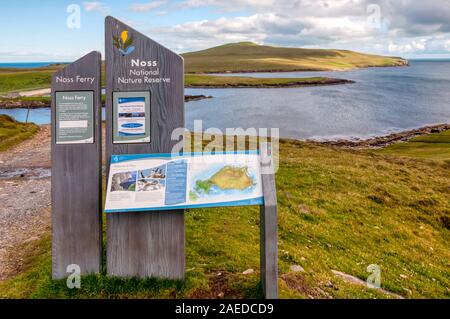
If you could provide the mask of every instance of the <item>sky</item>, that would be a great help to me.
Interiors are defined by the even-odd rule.
[[[115,17],[178,53],[200,50],[227,43],[246,41],[269,45],[292,47],[345,49],[369,53],[410,58],[450,58],[450,0],[224,0],[129,0],[80,1],[68,0],[0,0],[2,38],[0,42],[0,62],[70,62],[93,50],[104,52],[104,19],[108,14]]]

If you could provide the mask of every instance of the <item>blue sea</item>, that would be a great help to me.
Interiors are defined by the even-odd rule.
[[[48,66],[52,64],[59,63],[64,63],[62,62],[21,62],[19,63],[0,63],[0,68],[35,68]]]
[[[356,138],[368,138],[412,129],[434,124],[450,123],[450,60],[412,60],[409,67],[371,68],[338,72],[301,72],[232,74],[229,76],[275,77],[301,77],[322,76],[354,80],[355,84],[294,88],[260,89],[186,89],[187,94],[201,94],[210,95],[215,98],[186,103],[186,125],[188,129],[194,129],[194,120],[202,119],[203,130],[212,127],[221,129],[238,127],[247,128],[279,128],[281,137],[300,139],[329,140]]]
[[[305,72],[232,74],[257,77],[299,77],[324,76],[354,80],[355,84],[296,88],[258,89],[186,89],[184,93],[192,95],[210,95],[215,98],[185,103],[186,119],[185,125],[188,129],[193,130],[195,120],[203,120],[202,129],[217,128],[225,132],[225,128],[279,128],[281,137],[300,139],[313,139],[317,140],[347,138],[365,138],[387,134],[440,123],[450,123],[450,61],[413,61],[410,67],[374,68],[340,72]],[[50,123],[50,108],[31,110],[29,120],[39,124]],[[25,121],[27,109],[0,110],[0,114],[8,114],[20,121]]]

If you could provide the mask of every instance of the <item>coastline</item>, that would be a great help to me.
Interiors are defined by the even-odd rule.
[[[265,88],[296,88],[301,87],[322,86],[335,85],[352,84],[356,82],[354,81],[345,79],[329,78],[324,78],[324,80],[318,81],[293,81],[288,83],[276,84],[233,84],[231,83],[218,85],[216,84],[207,85],[203,84],[199,85],[195,85],[191,84],[185,85],[186,88],[213,89],[212,88],[216,89],[239,88],[258,88],[256,89]]]
[[[20,98],[21,97],[15,98],[4,98],[0,97],[0,109],[15,109],[19,108],[26,109],[32,109],[49,108],[51,104],[51,98],[49,97],[35,96],[33,101],[33,97],[29,97],[25,100]],[[184,95],[185,102],[197,101],[200,100],[213,98],[212,96],[202,95]]]
[[[214,96],[198,95],[185,95],[185,102],[197,101],[205,99],[212,99],[213,97]]]
[[[49,102],[36,100],[34,101],[30,101],[14,99],[10,99],[2,100],[0,97],[0,109],[14,109],[18,108],[25,109],[31,108],[29,109],[49,108],[50,106],[50,100]]]
[[[280,140],[297,142],[310,143],[324,146],[323,145],[335,148],[353,150],[381,149],[394,144],[407,142],[416,137],[427,135],[434,133],[439,133],[450,130],[450,123],[446,124],[440,124],[425,126],[420,128],[403,131],[386,135],[377,136],[367,139],[362,140],[340,139],[335,141],[329,140],[320,141],[307,139],[306,140],[287,138],[280,138]],[[51,124],[43,124],[38,127],[45,129],[49,128]]]
[[[215,83],[207,84],[203,83],[199,84],[186,84],[184,88],[211,89],[225,89],[252,88],[257,89],[268,88],[272,89],[281,88],[292,88],[309,87],[338,85],[353,84],[355,81],[345,79],[333,78],[314,78],[302,81],[293,79],[294,80],[283,83],[247,83],[243,82],[231,83]],[[0,109],[29,108],[34,109],[50,107],[51,102],[50,89],[44,89],[25,91],[14,93],[10,93],[4,96],[0,96]],[[185,95],[185,102],[195,101],[212,98],[212,96],[200,95]]]
[[[408,130],[386,135],[376,136],[366,139],[359,140],[345,139],[319,141],[311,140],[305,140],[308,142],[344,149],[377,149],[386,147],[401,142],[407,142],[416,137],[450,130],[450,123],[445,123],[439,124],[425,126],[415,129]]]

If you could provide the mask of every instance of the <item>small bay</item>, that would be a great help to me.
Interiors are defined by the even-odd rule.
[[[367,138],[402,131],[434,124],[450,122],[450,61],[426,61],[412,60],[410,67],[374,68],[335,72],[307,72],[228,74],[222,76],[285,77],[300,77],[323,76],[352,80],[357,83],[343,85],[291,88],[257,89],[185,89],[187,95],[212,95],[214,99],[207,99],[186,103],[186,128],[193,130],[195,120],[203,120],[203,129],[215,127],[225,132],[225,128],[279,128],[281,137],[287,138],[324,140],[344,138]],[[40,124],[50,123],[50,109],[32,109],[28,120]],[[20,121],[25,121],[27,109],[0,110],[0,114],[8,114]]]

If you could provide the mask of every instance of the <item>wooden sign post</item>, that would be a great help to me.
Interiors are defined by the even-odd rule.
[[[72,264],[78,266],[82,274],[100,273],[102,251],[101,220],[102,203],[101,188],[101,57],[99,52],[92,52],[53,75],[52,82],[52,193],[52,277],[57,280],[69,275],[67,267]]]
[[[182,57],[112,17],[107,17],[105,23],[105,41],[107,85],[106,92],[106,154],[109,168],[110,155],[153,153],[170,153],[179,140],[172,140],[171,135],[173,130],[184,126],[184,63]],[[107,274],[114,276],[158,277],[177,279],[183,278],[185,273],[185,239],[184,210],[147,212],[120,212],[107,215]]]
[[[274,299],[278,298],[278,261],[277,216],[277,201],[275,181],[275,176],[273,164],[272,148],[270,143],[261,143],[260,147],[261,169],[262,173],[261,177],[264,201],[264,205],[260,205],[260,269],[261,281],[265,298],[268,299]]]

